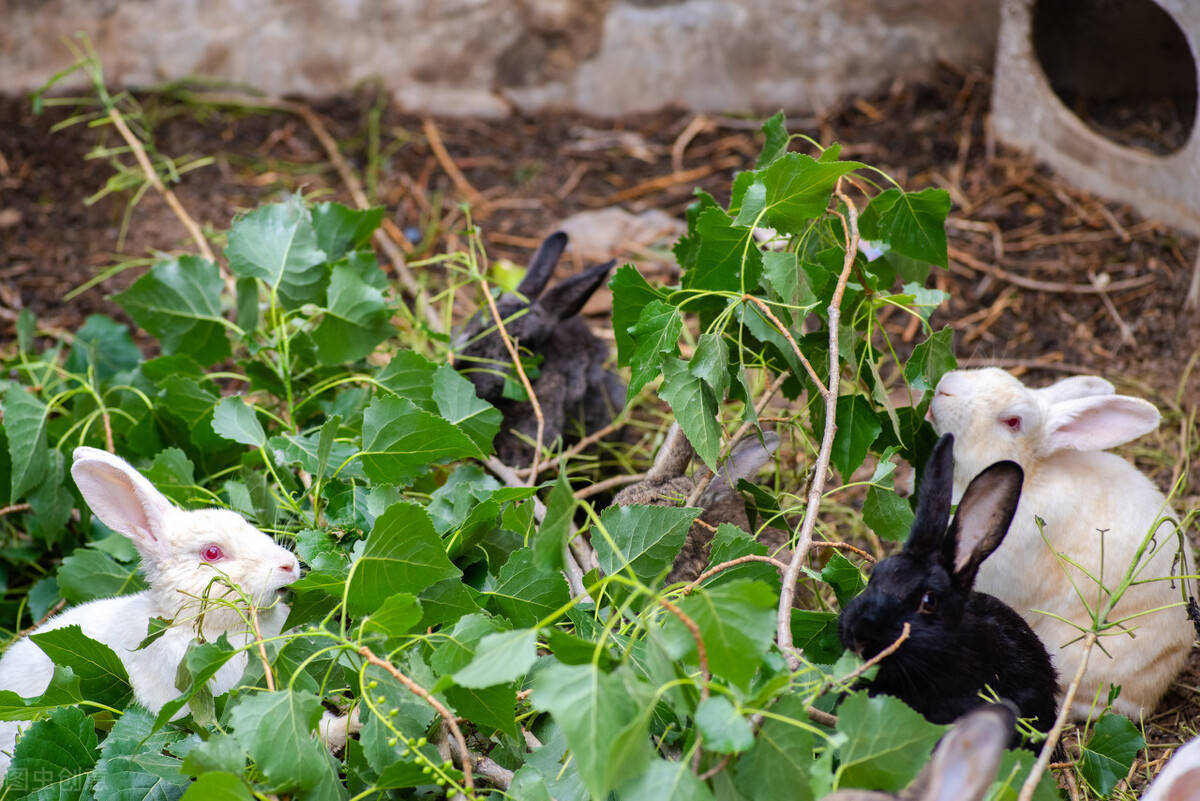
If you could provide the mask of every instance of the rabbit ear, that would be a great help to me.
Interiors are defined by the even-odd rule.
[[[1047,387],[1033,390],[1034,394],[1041,400],[1049,405],[1072,399],[1115,394],[1115,388],[1110,382],[1097,376],[1074,376],[1059,381]]]
[[[1077,398],[1053,404],[1048,410],[1045,425],[1044,453],[1048,454],[1063,450],[1101,451],[1132,440],[1157,429],[1160,422],[1160,414],[1153,404],[1141,399],[1122,395]]]
[[[549,318],[563,320],[575,316],[604,281],[608,273],[616,263],[615,259],[603,264],[593,266],[583,272],[561,281],[545,293],[538,302],[546,311]]]
[[[666,435],[655,457],[654,463],[646,475],[646,480],[650,482],[658,482],[683,476],[694,454],[693,448],[677,422],[673,422]]]
[[[541,294],[553,273],[555,267],[568,243],[568,237],[566,233],[559,231],[550,235],[540,244],[531,261],[529,268],[517,288],[517,292],[531,301]]]
[[[121,458],[95,448],[79,447],[74,450],[71,473],[84,499],[97,517],[109,527],[130,537],[145,559],[158,559],[170,555],[171,549],[166,534],[166,520],[175,507],[147,479]]]
[[[770,459],[779,446],[780,442],[778,434],[772,431],[763,432],[761,440],[753,434],[734,446],[725,464],[718,471],[712,482],[734,487],[739,479],[751,479]]]
[[[1193,801],[1200,796],[1200,739],[1194,739],[1177,750],[1143,796],[1143,801]]]
[[[974,711],[959,720],[939,744],[931,759],[912,786],[901,796],[908,801],[983,801],[994,780],[1016,720],[1016,713],[1005,704],[993,704]]]
[[[918,503],[914,521],[908,540],[903,548],[907,551],[925,554],[935,552],[941,547],[949,520],[953,487],[953,450],[954,438],[952,434],[946,433],[939,439],[925,465],[920,485]]]
[[[861,790],[840,790],[825,797],[822,801],[896,801],[897,796],[881,792]]]
[[[971,481],[964,493],[948,535],[948,541],[955,544],[953,573],[960,586],[971,588],[980,564],[999,546],[1008,530],[1020,499],[1024,473],[1016,462],[1002,461],[990,465]]]

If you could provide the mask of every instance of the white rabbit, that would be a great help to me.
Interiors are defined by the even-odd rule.
[[[1177,750],[1143,795],[1141,801],[1195,801],[1200,798],[1200,737],[1192,740]]]
[[[126,667],[137,703],[156,713],[179,693],[174,684],[179,663],[199,630],[207,641],[225,633],[235,648],[249,643],[253,636],[239,613],[224,604],[198,601],[208,589],[209,599],[237,600],[231,589],[221,583],[209,584],[222,572],[261,608],[260,627],[264,638],[278,635],[289,610],[278,598],[284,588],[300,577],[298,558],[234,512],[220,509],[179,510],[125,460],[95,448],[81,447],[75,450],[71,472],[84,498],[97,517],[109,527],[130,537],[139,552],[149,588],[136,594],[92,601],[73,608],[40,625],[34,633],[78,624],[86,636],[110,646]],[[48,687],[54,664],[32,640],[24,636],[11,645],[0,660],[0,689],[11,690],[25,697],[38,696]],[[226,663],[208,683],[215,696],[234,688],[246,668],[247,656],[244,650]],[[8,770],[15,741],[24,722],[0,722],[0,776]],[[141,650],[136,650],[153,616],[175,621],[158,639]],[[321,729],[344,743],[346,724],[339,726],[323,720]]]
[[[968,801],[983,801],[995,779],[1006,747],[1010,740],[1017,715],[1008,705],[994,704],[981,707],[960,718],[940,742],[929,761],[911,785],[899,794],[860,790],[841,790],[825,797],[823,801]]]
[[[1115,394],[1112,384],[1098,377],[1072,377],[1043,389],[1030,389],[1001,369],[991,368],[946,373],[936,388],[928,416],[938,434],[955,434],[955,493],[958,498],[972,478],[988,465],[1003,459],[1014,460],[1026,471],[1021,500],[1006,540],[981,567],[975,589],[996,596],[1020,612],[1045,643],[1059,673],[1060,693],[1077,671],[1081,654],[1078,629],[1036,610],[1042,610],[1088,628],[1090,619],[1076,589],[1095,608],[1101,589],[1079,569],[1059,562],[1054,552],[1063,553],[1110,588],[1122,578],[1149,530],[1159,521],[1152,546],[1158,548],[1143,561],[1138,580],[1163,579],[1130,587],[1109,617],[1111,621],[1174,605],[1127,621],[1128,633],[1103,637],[1094,653],[1070,712],[1073,719],[1086,720],[1097,692],[1102,706],[1110,684],[1123,688],[1114,709],[1134,719],[1151,712],[1184,663],[1195,633],[1181,602],[1192,583],[1182,588],[1178,576],[1191,574],[1190,546],[1184,549],[1184,564],[1175,563],[1180,538],[1167,500],[1148,478],[1119,456],[1102,451],[1155,430],[1161,417],[1153,405],[1144,400]],[[1044,520],[1045,541],[1034,517]]]

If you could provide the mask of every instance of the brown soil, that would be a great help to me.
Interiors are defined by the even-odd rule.
[[[855,100],[822,119],[793,119],[788,128],[846,145],[842,155],[881,166],[909,190],[941,185],[955,201],[949,224],[952,268],[935,276],[952,300],[933,322],[955,327],[960,364],[1001,364],[1041,384],[1078,371],[1102,374],[1164,410],[1165,426],[1128,452],[1163,486],[1188,471],[1179,509],[1200,505],[1200,447],[1194,426],[1200,403],[1200,316],[1182,308],[1197,255],[1197,240],[1068,186],[1027,157],[992,142],[987,133],[988,77],[945,72],[927,86],[896,85],[884,95]],[[726,199],[733,170],[752,167],[760,143],[754,124],[713,117],[685,142],[694,115],[669,112],[613,122],[560,113],[498,121],[437,119],[438,131],[465,179],[489,201],[487,216],[477,215],[490,256],[525,263],[538,239],[571,213],[620,202],[631,211],[654,207],[679,216],[697,185]],[[148,192],[134,212],[122,253],[116,251],[125,201],[111,196],[87,207],[84,203],[113,173],[105,159],[86,159],[98,142],[115,145],[114,131],[76,126],[51,134],[48,128],[66,114],[33,115],[26,98],[0,97],[0,347],[12,341],[16,311],[28,306],[46,328],[73,330],[90,313],[122,314],[104,298],[141,272],[134,268],[64,303],[63,296],[108,265],[161,250],[190,249],[185,231],[160,198]],[[175,190],[195,219],[220,231],[235,214],[284,189],[323,193],[348,202],[346,190],[304,121],[287,113],[220,112],[152,97],[142,99],[162,154],[214,156],[214,164],[187,174]],[[456,206],[462,195],[426,142],[421,119],[382,109],[377,197],[399,231],[421,231],[409,259],[459,245],[463,219]],[[367,125],[379,98],[368,92],[314,103],[358,174],[369,172]],[[1200,652],[1146,726],[1152,742],[1169,745],[1191,737],[1200,714]],[[897,339],[910,343],[917,332],[898,316],[889,322]],[[682,175],[673,179],[672,147],[683,144]],[[643,265],[670,281],[670,265]],[[1118,289],[1094,291],[1106,282]]]

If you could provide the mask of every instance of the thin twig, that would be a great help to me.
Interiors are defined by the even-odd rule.
[[[451,158],[443,143],[438,129],[432,118],[426,117],[423,121],[423,131],[430,147],[443,169],[468,202],[477,209],[477,216],[482,216],[489,203],[482,195],[465,177]]]
[[[539,468],[539,472],[543,472],[574,457],[591,445],[618,430],[626,424],[626,415],[623,411],[619,416],[610,423],[581,439],[571,447],[562,452],[562,458],[558,461],[550,461],[545,463]],[[530,468],[520,468],[515,471],[517,476],[526,477],[530,474]]]
[[[538,399],[522,364],[517,350],[504,325],[486,278],[479,276],[481,288],[500,336],[511,358],[534,412],[537,425],[532,462],[530,466],[527,486],[535,485],[544,438],[545,419]]]
[[[513,771],[503,767],[487,756],[473,752],[469,752],[464,756],[458,749],[457,741],[451,739],[448,743],[452,755],[462,762],[470,760],[472,767],[481,779],[485,779],[494,786],[502,790],[508,790],[514,777]]]
[[[836,728],[838,720],[836,716],[818,709],[812,706],[806,707],[806,712],[810,719],[819,724],[832,728]]]
[[[792,670],[798,670],[800,663],[791,634],[791,611],[795,589],[801,567],[811,547],[813,533],[826,480],[836,426],[835,418],[840,376],[839,339],[840,304],[857,255],[859,244],[858,217],[857,209],[843,192],[840,178],[835,191],[847,209],[848,224],[846,253],[842,271],[829,305],[827,315],[829,334],[829,375],[827,388],[820,388],[825,408],[824,432],[814,467],[803,520],[791,561],[784,576],[777,616],[777,642]]]
[[[36,622],[28,628],[19,632],[17,637],[22,637],[35,630],[64,608],[67,602],[66,599],[61,599],[56,603]]]
[[[1083,641],[1083,650],[1078,668],[1063,698],[1058,715],[1052,728],[1048,733],[1038,759],[1025,781],[1016,801],[1031,801],[1038,782],[1050,763],[1056,746],[1060,738],[1074,699],[1087,667],[1091,650],[1097,641],[1096,631],[1087,631]]]
[[[900,635],[893,643],[865,662],[859,667],[837,680],[836,684],[845,685],[854,681],[870,669],[897,651],[902,644],[907,640],[911,632],[911,626],[909,622],[905,622]]]
[[[645,473],[614,476],[589,485],[575,492],[573,496],[577,499],[584,499],[616,487],[624,486],[628,484],[640,481],[646,477]]]
[[[817,548],[822,548],[846,551],[850,551],[871,563],[875,563],[878,560],[868,552],[850,544],[841,542],[821,541],[813,541],[810,547]]]
[[[693,591],[709,578],[727,569],[743,564],[754,562],[766,563],[771,564],[780,569],[786,569],[787,564],[782,561],[769,556],[754,554],[750,554],[721,563],[703,572],[694,580],[681,588],[681,593],[686,595]]]
[[[1071,284],[1059,282],[1048,282],[1026,277],[982,261],[967,253],[951,246],[948,249],[952,270],[956,262],[968,268],[989,274],[1008,283],[1030,290],[1051,293],[1078,294],[1093,294],[1131,289],[1159,281],[1156,275],[1149,273],[1135,278],[1112,281],[1103,286],[1096,284]]]
[[[824,384],[807,358],[802,352],[788,329],[770,309],[763,299],[747,294],[743,294],[742,299],[755,303],[788,341],[797,357],[802,363],[815,385],[821,390],[825,389]]]
[[[389,662],[378,657],[367,646],[361,646],[357,652],[370,663],[386,671],[412,693],[418,696],[437,711],[450,731],[461,754],[469,754],[465,739],[452,713],[428,691],[409,678]],[[474,786],[471,761],[467,759],[461,759],[465,787],[469,795],[474,795]]]
[[[19,503],[0,508],[0,517],[6,516],[6,515],[19,512],[28,511],[32,508],[29,503]]]
[[[269,660],[266,652],[255,606],[251,604],[248,609],[250,621],[255,638],[258,653],[263,666],[265,678],[268,690],[273,692],[275,689],[275,683]]]
[[[706,649],[701,633],[697,624],[677,606],[663,598],[659,598],[658,603],[678,618],[690,632],[696,644],[698,660],[701,672],[702,684],[700,690],[701,701],[707,700],[710,694],[709,685],[711,681]],[[693,771],[698,771],[702,752],[702,734],[698,732],[695,745],[695,754],[693,760]]]
[[[164,184],[149,159],[142,143],[128,127],[123,117],[114,104],[109,109],[109,117],[120,134],[132,151],[146,178],[155,189],[163,196],[171,210],[184,226],[190,236],[195,242],[203,257],[212,262],[218,262],[206,238],[195,221],[182,205],[173,191]],[[230,277],[225,273],[226,279]]]

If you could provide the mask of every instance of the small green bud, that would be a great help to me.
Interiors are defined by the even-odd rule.
[[[379,704],[383,704],[387,701],[386,696],[381,695],[377,697],[377,703]]]
[[[375,680],[371,680],[368,684],[368,688],[370,689],[374,689],[378,687],[378,682]]]
[[[454,798],[457,794],[457,788],[453,787],[447,788],[446,794],[447,798]]]
[[[387,743],[389,747],[394,747],[397,745],[398,741],[396,737],[392,737],[388,739]]]
[[[428,765],[422,766],[422,773],[427,775],[432,773],[432,767]]]
[[[426,737],[423,736],[418,739],[416,744],[418,747],[422,747],[426,745],[428,741]]]

